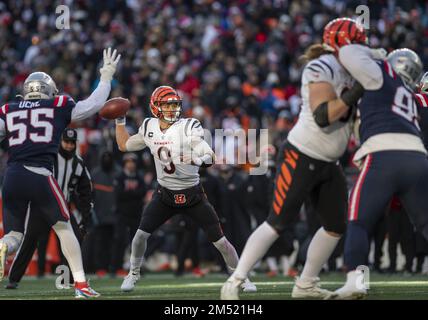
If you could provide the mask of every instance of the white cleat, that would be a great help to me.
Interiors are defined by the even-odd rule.
[[[330,299],[341,300],[358,300],[366,298],[367,294],[367,290],[363,289],[357,290],[359,289],[354,288],[350,288],[345,285],[341,288],[337,289],[335,292],[335,296]]]
[[[340,288],[335,291],[335,296],[331,299],[344,300],[353,300],[364,299],[367,295],[367,289],[363,287],[359,286],[357,288],[357,284],[360,280],[359,278],[361,273],[354,271],[352,271],[347,273],[347,280],[344,286]]]
[[[318,278],[311,279],[311,280],[296,278],[294,287],[293,288],[291,296],[296,299],[304,299],[308,298],[317,299],[331,299],[337,295],[333,292],[325,289],[322,289],[319,283],[320,279]]]
[[[121,290],[124,292],[131,292],[134,288],[137,281],[139,280],[140,276],[140,272],[130,271],[128,275],[125,277],[121,286]]]
[[[223,285],[221,289],[221,293],[220,298],[222,300],[239,300],[239,292],[240,288],[244,283],[244,281],[242,280],[237,279],[233,277],[230,277]]]
[[[2,281],[3,280],[6,267],[6,261],[8,249],[7,245],[4,241],[0,241],[0,281]]]
[[[257,292],[257,288],[255,284],[250,281],[248,277],[241,285],[242,291],[248,293],[252,293]]]

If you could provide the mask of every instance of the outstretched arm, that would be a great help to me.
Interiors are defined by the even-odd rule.
[[[110,93],[111,87],[111,81],[116,70],[117,65],[122,55],[117,55],[117,50],[114,50],[112,54],[110,48],[104,50],[103,55],[104,64],[100,71],[101,76],[100,81],[97,87],[87,99],[80,101],[78,101],[72,111],[72,120],[76,121],[85,119],[91,116],[96,113],[102,108],[108,97]]]
[[[143,149],[147,146],[144,141],[144,136],[140,133],[141,127],[137,134],[130,136],[126,128],[125,122],[124,118],[116,120],[116,141],[118,145],[119,150],[123,152],[134,151],[138,151]]]

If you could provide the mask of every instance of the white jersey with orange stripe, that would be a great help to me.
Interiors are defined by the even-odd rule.
[[[199,167],[195,165],[184,163],[181,159],[182,155],[188,155],[192,154],[198,157],[208,153],[214,154],[212,150],[204,140],[203,142],[204,131],[201,124],[197,119],[191,118],[183,118],[172,124],[167,130],[163,131],[160,128],[159,118],[146,118],[143,122],[137,134],[130,137],[127,142],[126,147],[128,151],[142,150],[146,145],[150,150],[154,158],[156,169],[158,183],[165,188],[172,190],[181,190],[189,188],[199,184]]]
[[[353,116],[344,121],[338,121],[325,128],[320,128],[316,123],[314,119],[313,113],[309,105],[309,83],[326,82],[331,84],[337,96],[340,97],[344,90],[351,87],[354,81],[352,78],[341,65],[333,54],[326,54],[309,62],[305,67],[303,71],[301,88],[302,100],[302,105],[298,120],[296,124],[290,132],[288,136],[288,140],[303,153],[315,159],[331,162],[340,158],[346,149],[349,138],[352,132]]]

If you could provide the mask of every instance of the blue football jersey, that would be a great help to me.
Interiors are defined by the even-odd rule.
[[[418,122],[418,116],[417,107],[412,90],[405,85],[399,76],[395,73],[390,64],[386,61],[378,61],[383,74],[383,84],[381,88],[377,90],[366,90],[358,106],[361,115],[360,136],[362,144],[372,136],[384,133],[405,133],[420,136],[420,130]]]
[[[7,163],[19,163],[30,166],[38,167],[42,167],[52,170],[55,158],[57,154],[62,133],[71,121],[71,114],[75,104],[72,98],[65,96],[56,96],[55,98],[47,100],[24,100],[11,102],[4,105],[0,108],[0,117],[5,123],[6,134],[5,138],[7,141],[9,158]]]
[[[415,95],[416,101],[418,105],[419,118],[419,122],[421,130],[422,137],[424,144],[425,147],[428,151],[428,95],[426,94],[421,94],[421,93]]]

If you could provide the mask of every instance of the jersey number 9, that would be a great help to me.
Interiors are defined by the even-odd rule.
[[[168,174],[172,174],[174,173],[176,168],[175,167],[174,163],[173,163],[171,158],[171,154],[170,150],[166,147],[163,146],[159,148],[157,152],[159,158],[164,168],[162,169]]]

